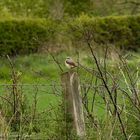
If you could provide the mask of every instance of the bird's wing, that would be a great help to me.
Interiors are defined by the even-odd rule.
[[[66,60],[66,63],[73,66],[77,66],[76,65],[73,61],[74,60]]]

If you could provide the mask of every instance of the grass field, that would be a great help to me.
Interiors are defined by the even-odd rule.
[[[24,90],[30,98],[34,95],[35,90],[33,85],[31,84],[35,84],[38,85],[38,89],[39,93],[38,95],[39,101],[39,108],[42,110],[47,105],[50,103],[54,103],[57,100],[54,92],[54,88],[50,85],[55,85],[58,89],[59,92],[61,92],[61,84],[60,80],[61,72],[59,68],[52,58],[49,54],[30,54],[32,55],[19,56],[11,58],[15,68],[15,70],[21,73],[21,77],[19,81],[19,84],[26,84],[23,87]],[[11,69],[8,61],[7,58],[1,58],[0,63],[1,67],[0,72],[0,80],[1,84],[11,84]],[[64,61],[67,56],[73,57],[77,62],[77,58],[76,53],[73,52],[69,53],[71,52],[62,51],[55,55],[63,69],[65,71],[69,70],[64,66]],[[140,58],[138,53],[130,53],[130,55],[128,55],[128,63],[129,65],[132,69],[136,67],[139,62]],[[80,56],[80,60],[79,60],[81,64],[86,66],[87,67],[93,67],[92,64],[92,58],[87,56],[85,52],[81,52],[79,58]],[[107,68],[112,72],[113,72],[117,71],[116,67],[119,60],[114,61],[108,58],[107,63]],[[90,75],[86,73],[84,69],[80,68],[78,71],[82,82],[90,80]],[[5,88],[2,85],[1,88]],[[43,84],[44,85],[39,85],[41,84]],[[32,85],[27,85],[30,84]]]
[[[24,84],[18,88],[22,88],[23,95],[27,95],[26,96],[31,108],[34,103],[34,98],[37,92],[37,112],[42,112],[53,107],[57,108],[54,110],[55,114],[58,107],[62,100],[62,96],[61,83],[60,79],[61,77],[61,72],[58,66],[53,59],[51,55],[43,53],[45,54],[34,54],[21,56],[11,57],[12,62],[16,71],[21,73],[21,75],[18,84]],[[93,94],[95,91],[94,87],[90,89],[87,95],[88,101],[88,107],[91,112],[104,124],[106,120],[106,109],[104,101],[102,97],[103,91],[98,91],[94,100],[95,100],[92,111],[92,106]],[[54,55],[56,59],[59,61],[64,71],[64,72],[69,70],[64,66],[64,61],[67,56],[72,56],[76,62],[79,57],[79,63],[88,68],[96,68],[95,64],[93,63],[92,58],[88,52],[84,51],[80,52],[78,56],[75,52],[67,51],[62,51]],[[1,58],[0,63],[1,67],[0,72],[0,81],[1,85],[0,87],[1,91],[1,95],[5,94],[10,93],[8,86],[3,86],[3,84],[12,84],[11,73],[11,68],[9,62],[7,58]],[[113,58],[107,58],[106,63],[107,67],[107,71],[112,74],[117,76],[119,80],[119,86],[126,90],[127,87],[124,77],[122,75],[118,66],[119,62],[119,59],[114,60]],[[80,77],[82,96],[84,97],[86,90],[83,85],[86,84],[90,84],[92,78],[93,80],[91,86],[94,86],[96,78],[89,73],[83,68],[79,66],[78,70],[76,67],[75,71],[77,71]],[[132,74],[139,65],[140,58],[139,53],[127,52],[127,62]],[[57,125],[54,122],[50,124],[46,121],[46,123],[38,127],[40,127],[44,128],[44,131],[40,128],[42,130],[41,133],[37,133],[43,137],[47,136],[49,138],[48,134],[53,136],[54,127]],[[122,95],[118,91],[118,103],[121,107],[121,103],[124,102]],[[47,117],[47,113],[43,118],[46,116],[46,120],[51,120],[54,116],[52,114]],[[102,63],[103,58],[99,56],[100,63]],[[48,128],[46,133],[45,126],[47,122]],[[100,80],[97,85],[103,84]],[[92,130],[89,135],[89,137],[92,133]],[[111,84],[111,81],[107,81]],[[104,134],[101,135],[104,136]]]

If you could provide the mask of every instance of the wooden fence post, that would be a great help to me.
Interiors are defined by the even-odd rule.
[[[76,72],[68,71],[70,72],[66,72],[61,75],[62,87],[63,88],[64,104],[66,119],[67,126],[71,126],[71,128],[67,131],[72,131],[67,133],[75,132],[77,136],[81,139],[84,139],[85,137],[85,127],[83,111],[82,104],[82,100],[80,94],[80,86],[78,76]]]

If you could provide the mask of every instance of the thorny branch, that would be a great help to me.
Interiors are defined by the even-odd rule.
[[[63,72],[63,68],[61,66],[59,62],[52,53],[51,54],[47,48],[47,51],[53,59],[55,63],[56,63],[59,68],[61,72]]]
[[[89,48],[95,62],[97,68],[101,77],[102,83],[103,81],[104,86],[107,91],[112,102],[115,110],[116,110],[116,113],[118,117],[122,130],[123,133],[126,140],[128,140],[125,128],[119,113],[117,109],[117,105],[116,105],[114,100],[112,96],[112,94],[109,88],[103,75],[102,70],[101,70],[97,59],[95,55],[91,46],[91,44],[88,40],[87,43],[87,44]]]

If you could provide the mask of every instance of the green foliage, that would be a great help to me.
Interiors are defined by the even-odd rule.
[[[123,16],[117,17],[113,16],[101,18],[98,18],[90,17],[86,15],[79,16],[81,17],[76,18],[70,22],[69,23],[67,27],[67,30],[72,40],[87,42],[91,42],[93,41],[99,44],[113,44],[120,47],[124,49],[134,49],[139,48],[140,44],[140,16]]]
[[[0,54],[13,54],[11,55],[19,54],[23,54],[27,53],[36,52],[41,44],[43,44],[43,42],[47,42],[48,41],[53,37],[54,31],[54,23],[51,21],[49,21],[41,19],[35,19],[37,20],[29,19],[18,20],[16,19],[11,19],[9,20],[1,20],[0,23],[0,33],[1,31],[0,38]]]
[[[48,0],[37,0],[39,1],[33,0],[1,0],[0,3],[0,17],[5,14],[5,9],[6,11],[6,16],[7,14],[7,13],[13,16],[14,17],[22,17],[20,16],[29,17],[35,17],[46,18],[51,17],[55,19],[62,19],[64,15],[68,15],[69,17],[74,16],[74,17],[81,14],[81,13],[85,13],[89,15],[100,16],[119,15],[132,15],[140,13],[139,7],[140,5],[139,0],[127,0],[125,3],[124,0],[116,0],[118,1],[112,0],[54,0],[56,1]]]
[[[134,41],[136,45],[140,45],[140,16],[130,16],[128,20],[129,20],[129,28],[131,28],[132,33],[134,37],[133,40]]]
[[[113,17],[113,16],[101,18],[90,17],[86,15],[81,15],[80,17],[72,19],[70,19],[67,23],[63,24],[63,23],[59,21],[59,25],[57,21],[56,21],[41,19],[14,19],[12,18],[8,20],[5,19],[0,21],[0,33],[1,31],[0,38],[0,55],[11,54],[9,55],[21,54],[25,54],[37,52],[40,48],[43,43],[51,41],[56,41],[54,37],[57,30],[57,33],[62,32],[68,35],[72,41],[77,41],[86,43],[89,42],[95,42],[100,45],[103,44],[112,44],[122,49],[129,49],[136,50],[140,45],[140,16],[129,16]],[[57,41],[58,44],[61,39],[61,42],[65,42],[65,39],[61,36],[57,36],[58,42]]]
[[[28,17],[48,17],[49,1],[50,0],[47,0],[47,3],[46,0],[37,0],[39,1],[33,0],[19,0],[21,1],[15,0],[6,0],[4,1],[0,1],[1,14],[0,15],[3,14],[3,9],[7,9],[8,12],[11,13],[12,16],[15,17],[21,16]]]
[[[72,15],[73,16],[78,15],[84,12],[85,13],[89,13],[90,9],[89,11],[90,5],[90,0],[75,0],[77,1],[73,0],[68,0],[70,1],[64,0],[65,12],[66,13],[70,15],[71,16]]]
[[[135,109],[133,105],[131,105],[128,101],[127,109],[129,112],[129,114],[127,114],[127,130],[129,134],[134,134],[132,136],[135,140],[139,140],[140,134],[140,129],[139,124],[140,126],[140,119],[139,121],[140,115],[137,109]]]

